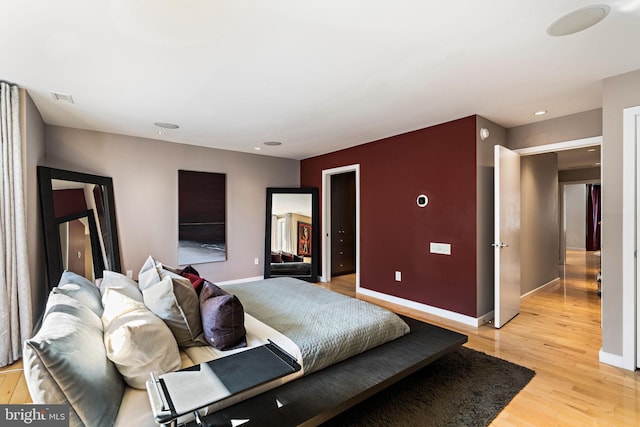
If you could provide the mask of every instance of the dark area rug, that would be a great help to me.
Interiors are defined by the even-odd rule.
[[[487,426],[534,376],[535,372],[527,368],[462,346],[460,349],[442,357],[421,370],[323,424],[326,427],[361,426],[466,426]]]

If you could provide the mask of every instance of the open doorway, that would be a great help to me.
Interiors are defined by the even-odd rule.
[[[334,283],[355,296],[360,286],[359,267],[360,252],[359,237],[359,222],[360,218],[359,205],[359,164],[323,170],[322,193],[322,282]]]
[[[523,166],[528,163],[528,167],[522,167],[523,175],[522,237],[525,244],[523,248],[523,275],[530,283],[523,283],[522,295],[527,294],[552,283],[562,276],[562,267],[566,261],[567,239],[565,227],[566,222],[564,189],[567,184],[600,184],[600,153],[601,137],[592,137],[578,140],[557,143],[516,150],[521,156]],[[585,185],[583,195],[585,206],[582,216],[582,244],[576,246],[586,251],[586,204],[587,198]],[[551,165],[553,161],[557,163],[555,167]],[[575,202],[571,201],[572,207]]]

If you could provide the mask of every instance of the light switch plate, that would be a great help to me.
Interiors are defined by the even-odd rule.
[[[401,281],[401,272],[399,271],[395,271],[395,280],[397,281]]]
[[[439,243],[431,242],[430,245],[430,252],[436,254],[451,255],[451,244],[445,243]]]

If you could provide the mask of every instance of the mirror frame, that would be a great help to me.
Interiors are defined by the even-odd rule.
[[[319,230],[320,226],[319,215],[318,188],[282,188],[268,187],[266,195],[265,228],[266,232],[265,237],[264,268],[264,278],[277,277],[292,277],[311,282],[317,282],[318,278],[318,269],[320,253],[319,250]],[[281,275],[273,276],[271,273],[271,240],[272,224],[271,217],[273,196],[277,194],[310,194],[312,203],[311,210],[312,225],[311,234],[312,241],[311,246],[312,259],[311,264],[311,275],[302,277]]]
[[[106,257],[114,263],[106,268],[101,261],[97,266],[94,261],[94,269],[96,278],[102,277],[102,273],[104,269],[120,272],[121,268],[118,233],[116,224],[115,205],[112,179],[113,178],[41,166],[37,166],[37,170],[39,187],[41,216],[42,220],[49,290],[57,285],[63,273],[62,256],[60,245],[59,225],[61,219],[68,219],[72,215],[56,219],[54,211],[53,185],[52,179],[99,185],[103,188],[104,205],[108,229],[107,231],[112,240],[110,248],[104,248],[109,251]],[[79,214],[86,214],[86,210]],[[92,248],[96,246],[92,243]]]

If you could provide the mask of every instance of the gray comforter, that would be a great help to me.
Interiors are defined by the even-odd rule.
[[[303,358],[304,373],[308,374],[399,337],[409,332],[409,326],[392,312],[366,302],[335,293],[297,279],[284,277],[223,286],[225,290],[236,295],[242,303],[246,312],[290,338],[300,348]]]

